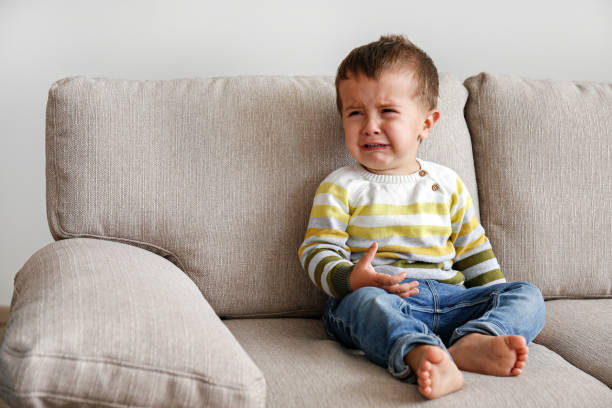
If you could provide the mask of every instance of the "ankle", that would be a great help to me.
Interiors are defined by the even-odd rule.
[[[469,333],[463,336],[453,343],[453,345],[448,348],[449,352],[451,352],[451,350],[456,349],[459,347],[472,344],[485,337],[492,337],[481,333],[477,333],[473,332],[474,333]]]
[[[433,347],[440,348],[440,347],[428,344],[419,344],[407,353],[404,357],[404,363],[410,367],[413,371],[417,370],[421,361],[425,355],[428,349]]]

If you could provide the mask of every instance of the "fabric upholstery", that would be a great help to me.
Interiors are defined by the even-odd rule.
[[[597,378],[612,388],[612,342],[612,299],[589,299],[583,300],[575,299],[560,299],[546,302],[547,315],[545,328],[534,341],[543,345],[557,353],[573,365]]]
[[[342,347],[339,343],[327,339],[321,319],[302,319],[282,318],[278,319],[248,319],[224,320],[226,324],[263,372],[267,382],[267,407],[401,407],[422,405],[426,400],[417,391],[416,386],[396,380],[385,369],[370,362],[360,352]],[[609,407],[612,403],[612,390],[598,380],[579,370],[543,346],[531,343],[528,363],[520,377],[496,377],[464,372],[464,387],[457,392],[439,399],[427,402],[427,407],[455,407],[486,408],[503,406],[532,407]]]
[[[167,260],[144,250],[123,244],[90,239],[70,239],[51,244],[33,255],[16,276],[11,313],[0,348],[0,397],[13,406],[58,406],[63,404],[96,406],[223,407],[263,407],[265,403],[265,381],[260,371],[202,297],[198,289],[186,275]]]
[[[325,297],[310,281],[298,262],[297,251],[303,239],[316,187],[330,171],[352,162],[344,148],[342,126],[335,105],[335,94],[332,77],[249,77],[152,81],[130,81],[79,77],[57,81],[50,90],[47,111],[47,211],[52,234],[57,239],[76,237],[103,238],[144,247],[173,261],[191,277],[219,316],[271,315],[317,315],[323,310]],[[423,145],[418,156],[451,167],[462,177],[473,197],[477,196],[470,138],[462,112],[468,94],[459,80],[443,73],[440,86],[442,116],[431,137]]]
[[[612,215],[609,204],[612,199],[612,152],[609,132],[612,127],[612,84],[523,79],[516,77],[484,73],[467,79],[464,83],[470,94],[465,111],[472,137],[483,223],[505,274],[511,280],[526,280],[536,284],[547,298],[580,297],[612,296],[612,275],[608,258]]]

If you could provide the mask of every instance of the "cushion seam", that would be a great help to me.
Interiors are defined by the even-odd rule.
[[[191,379],[212,385],[234,390],[243,390],[245,387],[243,386],[224,384],[213,381],[208,377],[196,374],[189,374],[182,372],[159,368],[117,360],[102,359],[93,357],[72,356],[49,353],[22,353],[5,344],[1,347],[9,354],[22,359],[35,357],[57,359],[61,360],[80,361],[95,363],[100,363],[144,371],[160,373],[166,375]],[[255,379],[254,383],[261,381],[263,377],[259,376]],[[251,385],[246,385],[247,388],[251,388]]]
[[[123,407],[136,406],[134,405],[129,405],[118,403],[114,403],[101,400],[83,398],[74,396],[70,396],[62,394],[58,394],[50,392],[31,392],[19,393],[15,392],[9,388],[4,386],[0,385],[0,389],[4,389],[6,392],[14,397],[20,398],[41,397],[49,397],[57,400],[77,402],[97,406],[103,405],[113,407]]]

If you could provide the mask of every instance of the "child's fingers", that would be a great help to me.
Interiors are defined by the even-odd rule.
[[[400,273],[402,274],[392,276],[382,273],[377,273],[375,277],[375,282],[378,287],[384,288],[389,287],[396,286],[406,277],[406,272]]]
[[[405,298],[419,293],[417,286],[419,285],[418,281],[414,281],[403,284],[399,285],[399,284],[385,286],[383,287],[387,292],[392,293]]]
[[[369,248],[359,261],[358,264],[367,265],[371,264],[371,262],[374,258],[376,254],[378,247],[376,242],[374,242]]]
[[[407,298],[411,296],[413,296],[419,293],[419,289],[418,288],[414,288],[400,293],[397,295],[403,298]]]

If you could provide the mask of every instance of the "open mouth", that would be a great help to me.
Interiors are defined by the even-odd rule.
[[[363,145],[364,149],[369,150],[378,150],[387,148],[390,145],[384,144],[367,144]]]

